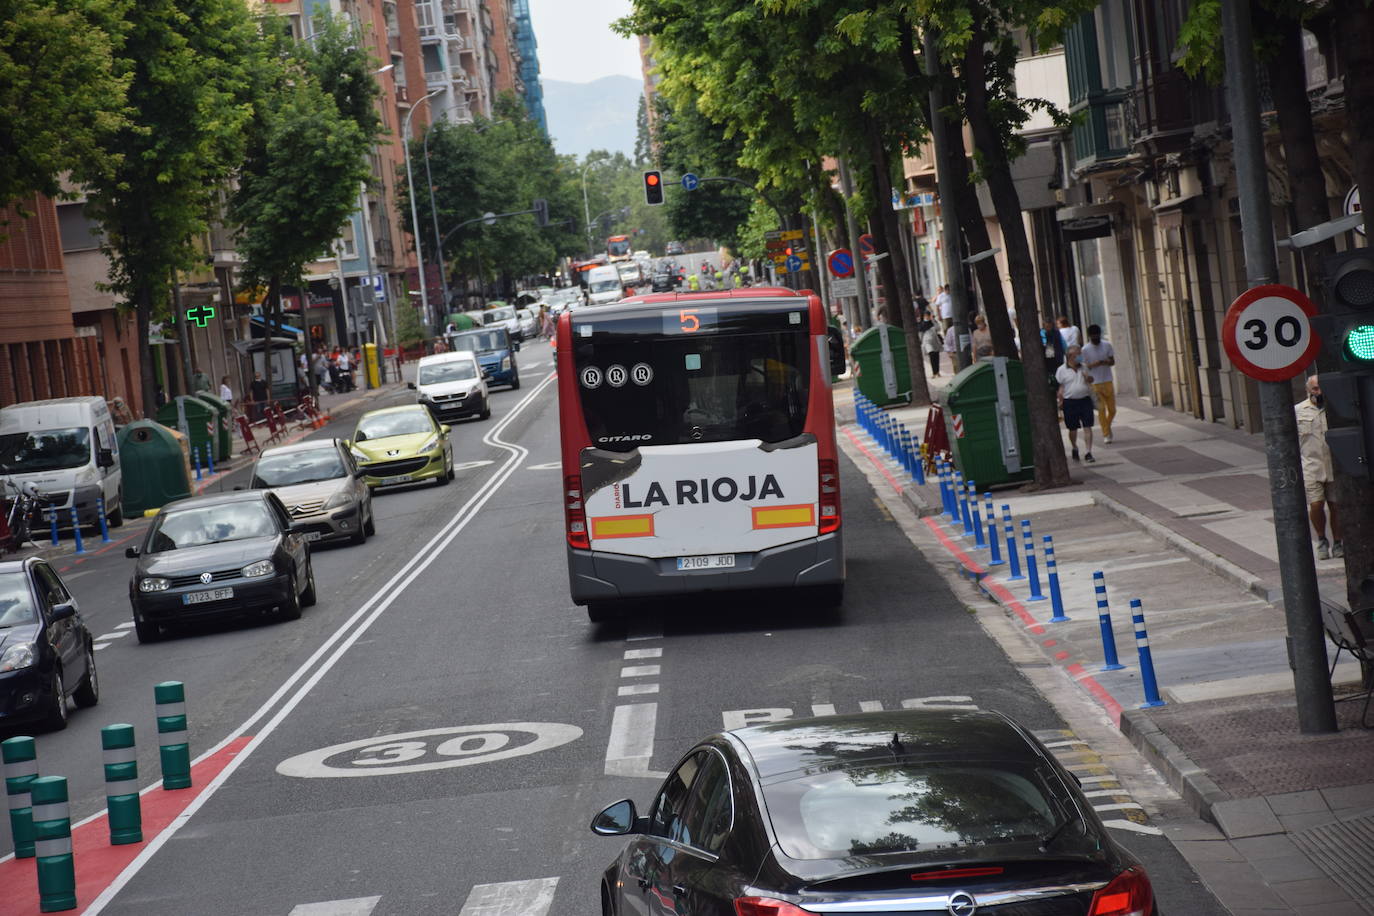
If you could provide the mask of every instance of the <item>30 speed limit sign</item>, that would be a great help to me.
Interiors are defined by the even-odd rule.
[[[1301,292],[1285,285],[1271,284],[1254,287],[1238,297],[1227,312],[1222,331],[1223,347],[1235,366],[1249,377],[1263,381],[1284,381],[1301,373],[1314,359],[1320,347],[1320,340],[1313,332],[1310,319],[1317,314],[1316,306]]]

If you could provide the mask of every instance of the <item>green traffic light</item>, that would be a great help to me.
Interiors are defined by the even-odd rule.
[[[1374,324],[1364,324],[1352,328],[1348,333],[1345,340],[1345,348],[1348,358],[1363,362],[1374,361]]]

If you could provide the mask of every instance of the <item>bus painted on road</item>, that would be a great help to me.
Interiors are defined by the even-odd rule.
[[[556,335],[564,506],[571,595],[596,622],[621,613],[621,600],[717,591],[801,587],[825,607],[840,604],[845,574],[835,427],[830,380],[832,364],[824,306],[812,292],[759,287],[709,293],[649,294],[561,315]]]

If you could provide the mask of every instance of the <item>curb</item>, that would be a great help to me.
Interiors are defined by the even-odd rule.
[[[938,514],[943,509],[927,501],[920,487],[914,485],[901,488],[900,495],[917,514],[921,518]]]
[[[1281,593],[1276,591],[1258,577],[1161,524],[1098,490],[1090,489],[1089,493],[1096,504],[1142,528],[1146,533],[1186,554],[1192,559],[1213,572],[1236,583],[1261,599],[1273,603],[1281,599]]]
[[[1217,803],[1232,800],[1205,772],[1141,710],[1122,710],[1118,728],[1131,743],[1180,795],[1188,806],[1203,819],[1218,826],[1213,815],[1213,808]]]

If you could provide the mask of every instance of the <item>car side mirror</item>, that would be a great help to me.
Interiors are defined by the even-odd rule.
[[[49,616],[50,622],[57,622],[75,617],[76,615],[76,607],[73,603],[65,602],[53,606],[50,611]]]
[[[622,799],[606,808],[596,815],[589,826],[592,832],[601,836],[617,836],[643,832],[643,826],[638,818],[636,808],[632,800]]]
[[[440,426],[440,432],[442,436],[447,437],[451,432],[451,427],[445,423]]]
[[[132,546],[126,547],[125,554],[126,558],[136,559],[141,555],[141,549],[136,545]]]
[[[512,341],[512,347],[514,351],[520,351],[520,345],[519,341]]]
[[[107,448],[103,448],[98,450],[96,462],[98,468],[111,468],[115,464],[112,450]]]
[[[408,389],[412,390],[416,390],[416,385],[413,381],[407,383]]]

